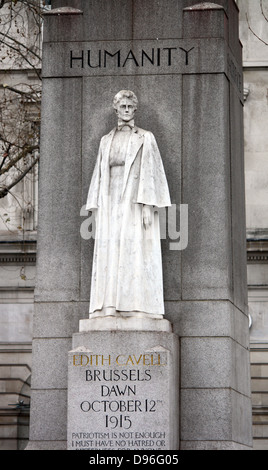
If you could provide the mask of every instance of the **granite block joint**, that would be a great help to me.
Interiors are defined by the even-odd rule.
[[[64,15],[79,15],[83,14],[83,12],[82,10],[70,7],[58,7],[60,8],[56,8],[43,13],[46,16],[51,16],[55,15],[59,16]]]

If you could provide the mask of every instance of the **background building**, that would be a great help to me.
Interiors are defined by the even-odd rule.
[[[243,45],[244,89],[245,104],[244,109],[245,170],[246,186],[247,253],[248,265],[248,288],[249,310],[252,323],[250,330],[252,394],[254,449],[268,449],[268,135],[267,131],[268,117],[268,1],[237,0],[240,11],[240,38]]]
[[[41,68],[40,54],[41,48],[41,31],[40,2],[35,0],[26,5],[22,2],[0,2],[0,167],[0,449],[23,449],[27,443],[28,435],[30,393],[33,305],[36,251],[38,165],[27,171],[38,157],[38,140],[40,117],[41,82],[40,78]],[[3,197],[5,188],[9,188],[9,192]]]
[[[253,426],[254,449],[268,449],[268,136],[267,132],[268,110],[268,0],[236,0],[240,10],[240,38],[243,45],[245,114],[244,114],[247,236],[248,286],[250,322]],[[5,197],[0,199],[0,403],[0,449],[23,449],[27,442],[30,398],[31,350],[36,251],[38,166],[36,164],[27,174]],[[17,22],[1,30],[8,36],[16,38],[25,45],[19,47],[19,52],[7,46],[0,36],[0,98],[2,104],[0,142],[0,168],[4,167],[3,161],[8,145],[4,136],[13,132],[8,127],[19,118],[15,110],[23,108],[24,122],[21,127],[27,122],[30,143],[34,146],[38,137],[39,114],[40,60],[32,55],[33,51],[40,57],[41,38],[40,31],[41,25],[35,11],[23,10],[18,1]],[[0,176],[0,190],[15,176],[21,174],[38,153],[38,149],[15,166],[13,172]],[[9,1],[0,9],[1,25],[7,24]],[[31,40],[33,34],[37,34],[33,50]],[[13,87],[21,92],[15,94]],[[14,46],[14,41],[7,43]],[[11,108],[13,119],[9,114]]]

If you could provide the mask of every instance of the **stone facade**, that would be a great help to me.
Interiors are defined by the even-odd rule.
[[[268,354],[267,350],[268,334],[267,326],[268,312],[268,237],[267,202],[268,191],[267,168],[267,133],[265,129],[268,117],[267,100],[268,67],[267,52],[268,37],[267,32],[267,8],[267,2],[263,2],[263,15],[260,2],[256,2],[256,5],[249,1],[239,0],[238,5],[240,9],[240,36],[243,46],[244,80],[245,94],[244,117],[246,202],[248,274],[248,287],[249,309],[252,323],[250,329],[251,351],[252,400],[253,412],[253,427],[254,449],[268,449],[267,403],[266,399],[268,390],[267,379],[267,370]]]

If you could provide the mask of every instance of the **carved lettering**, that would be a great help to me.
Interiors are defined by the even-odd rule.
[[[109,51],[104,50],[104,62],[103,66],[106,67],[107,65],[107,56],[108,56],[112,57],[117,56],[117,67],[120,67],[121,61],[121,51],[119,50],[113,54],[108,52]]]
[[[79,52],[70,51],[70,68],[78,68],[83,69],[87,66],[91,69],[98,69],[111,67],[122,68],[126,68],[130,65],[136,67],[140,67],[157,66],[155,67],[166,66],[170,67],[180,64],[184,57],[184,65],[189,66],[189,54],[195,48],[193,47],[187,50],[182,47],[161,47],[154,48],[154,47],[147,51],[144,47],[140,50],[135,51],[131,49],[124,53],[121,48],[114,52],[100,49],[96,50],[90,49],[86,51],[82,50]],[[86,58],[85,54],[87,54],[87,61]]]
[[[193,47],[190,49],[188,51],[181,47],[180,48],[181,50],[185,52],[186,56],[185,57],[185,65],[189,65],[189,61],[188,56],[189,58],[189,53],[195,48]]]
[[[172,64],[172,60],[171,51],[173,50],[177,50],[177,48],[176,47],[173,47],[169,48],[163,48],[163,50],[167,50],[168,52],[168,66],[171,66]]]
[[[143,67],[144,65],[144,58],[145,56],[147,60],[153,65],[154,65],[155,51],[155,50],[153,47],[152,50],[151,57],[149,57],[149,56],[142,48],[142,54],[141,63]]]
[[[139,67],[138,61],[137,60],[133,52],[131,51],[133,50],[130,50],[123,64],[123,67],[125,67],[127,61],[129,60],[133,60],[136,66]]]
[[[169,448],[169,437],[166,419],[169,415],[169,395],[166,391],[169,384],[167,365],[169,361],[167,353],[161,350],[135,351],[130,351],[96,354],[88,350],[76,350],[73,354],[69,369],[72,379],[71,383],[76,393],[70,393],[69,400],[68,449],[103,450],[114,448],[119,450],[136,449],[157,450]]]
[[[100,68],[101,66],[101,62],[102,52],[100,49],[98,52],[98,64],[96,65],[92,65],[91,62],[91,50],[88,50],[88,63],[89,67],[94,68]]]
[[[80,61],[80,67],[83,68],[84,68],[84,51],[81,51],[81,56],[79,57],[74,57],[73,55],[73,51],[70,51],[70,67],[73,68],[73,61]]]

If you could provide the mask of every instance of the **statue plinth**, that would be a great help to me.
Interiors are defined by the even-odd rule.
[[[99,317],[81,320],[80,319],[79,326],[79,332],[100,331],[113,331],[117,330],[126,331],[159,331],[171,333],[172,331],[172,327],[171,323],[167,320],[162,318],[157,319],[146,316],[139,317],[134,315],[135,312],[133,312],[133,316],[113,316]]]
[[[108,317],[80,321],[80,332],[73,335],[73,349],[69,353],[68,378],[68,450],[126,450],[130,449],[161,450],[179,449],[178,415],[179,401],[178,381],[179,377],[178,360],[179,349],[177,336],[171,332],[171,324],[166,320]]]

